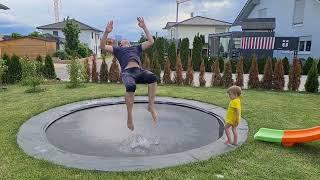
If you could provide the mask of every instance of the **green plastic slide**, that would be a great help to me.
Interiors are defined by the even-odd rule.
[[[282,142],[282,138],[284,134],[284,130],[278,130],[265,128],[261,128],[254,136],[254,139],[257,140],[269,142],[273,142],[280,143]]]

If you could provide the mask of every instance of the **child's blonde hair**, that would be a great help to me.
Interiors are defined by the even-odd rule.
[[[228,94],[230,92],[238,96],[238,97],[241,96],[242,91],[241,88],[242,87],[237,86],[233,86],[231,87],[227,90]]]

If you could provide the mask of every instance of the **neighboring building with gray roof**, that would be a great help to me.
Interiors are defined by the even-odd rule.
[[[204,35],[205,37],[206,43],[208,42],[208,38],[209,34],[215,33],[219,33],[228,32],[230,27],[231,27],[232,23],[227,22],[210,18],[200,16],[196,16],[177,23],[175,22],[168,22],[164,28],[163,29],[167,30],[168,34],[167,33],[167,38],[173,40],[177,40],[185,38],[188,38],[190,42],[190,48],[193,48],[192,41],[193,43],[194,36],[198,34],[198,33]]]
[[[10,9],[8,7],[2,4],[0,4],[0,9],[6,10]]]
[[[79,38],[81,43],[88,45],[88,46],[93,52],[99,56],[100,56],[101,52],[99,48],[100,42],[100,34],[102,31],[98,29],[81,22],[78,21],[74,19],[71,19],[74,23],[78,25],[81,31]],[[37,27],[43,34],[51,34],[57,37],[59,37],[63,39],[65,38],[62,29],[65,27],[66,21],[62,21],[62,22],[55,23],[41,26]],[[63,47],[60,46],[62,49]]]
[[[307,58],[310,56],[316,58],[320,58],[320,35],[319,31],[320,27],[320,21],[316,18],[320,18],[320,0],[248,0],[233,24],[235,26],[241,25],[242,28],[251,29],[258,29],[261,27],[265,27],[270,29],[273,28],[275,33],[275,37],[295,37],[299,38],[299,42],[297,46],[298,51],[297,56],[300,58]],[[293,58],[293,51],[274,51],[274,57],[285,57]],[[266,19],[272,20],[275,22],[265,22]],[[284,41],[284,45],[287,45],[286,41]]]

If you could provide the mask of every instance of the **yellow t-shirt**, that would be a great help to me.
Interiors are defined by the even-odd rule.
[[[231,125],[235,125],[236,115],[236,109],[240,110],[239,111],[239,119],[238,124],[240,123],[241,115],[241,105],[240,98],[235,98],[237,99],[234,99],[230,101],[226,116],[226,123],[227,123]]]

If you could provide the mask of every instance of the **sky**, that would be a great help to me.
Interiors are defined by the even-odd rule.
[[[136,16],[143,16],[152,34],[157,32],[160,36],[166,34],[163,29],[168,21],[175,21],[176,17],[176,0],[61,0],[61,5],[60,20],[68,16],[103,31],[108,20],[114,20],[114,31],[109,35],[113,37],[116,35],[120,35],[124,38],[134,41],[138,40],[143,31],[137,25]],[[16,32],[23,34],[27,34],[35,30],[38,26],[54,23],[53,0],[0,0],[0,3],[8,6],[10,10],[0,10],[0,34],[10,34]],[[199,15],[229,22],[233,22],[244,5],[247,0],[194,0],[184,3],[179,6],[179,21],[190,18],[192,11],[195,15]]]

